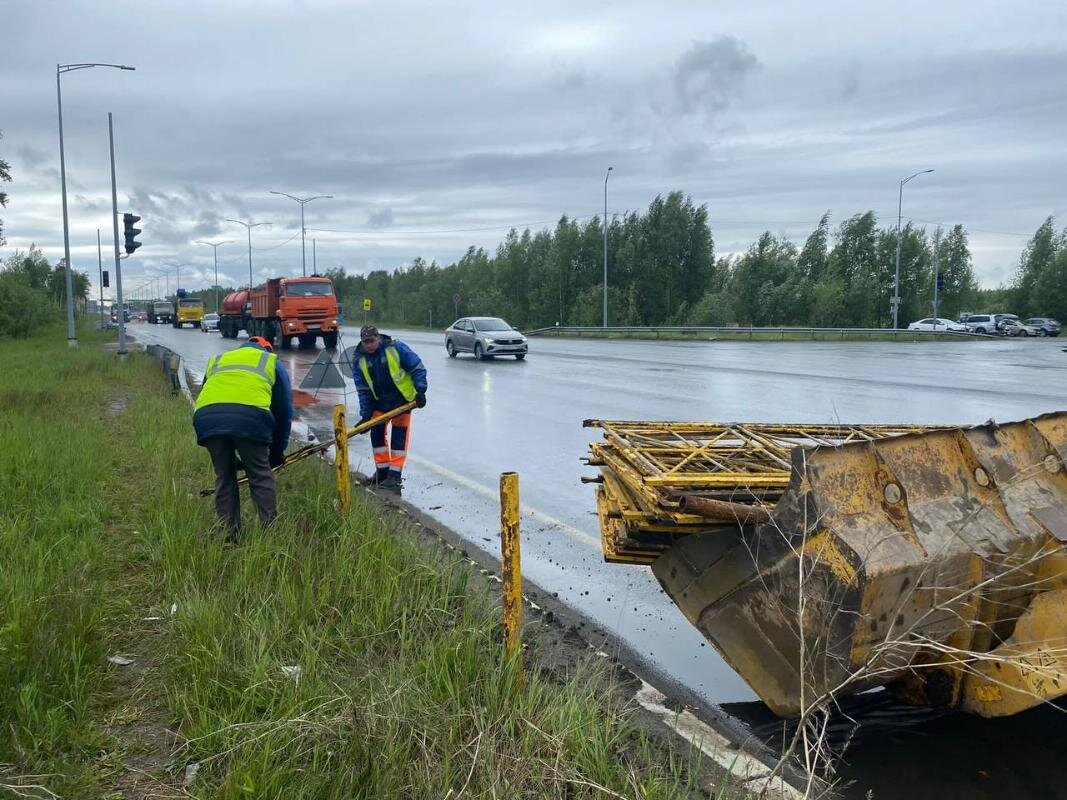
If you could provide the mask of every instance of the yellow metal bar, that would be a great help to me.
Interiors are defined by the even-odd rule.
[[[521,654],[522,598],[520,547],[520,524],[519,475],[514,472],[507,472],[500,475],[501,535],[504,639],[507,656],[515,662],[517,683],[521,686],[523,682],[523,666]]]
[[[345,434],[347,439],[360,434],[395,417],[408,412],[417,407],[416,403],[412,401],[364,423],[348,428]],[[319,443],[306,446],[292,453],[284,459],[283,463],[273,469],[276,474],[284,468],[307,458],[317,453],[322,452],[335,445],[333,438]],[[209,496],[215,492],[214,487],[200,491],[200,496]],[[240,478],[237,484],[242,485],[247,483],[247,477]]]
[[[337,478],[339,509],[343,514],[348,512],[350,501],[350,481],[348,451],[348,441],[345,408],[343,404],[334,405],[333,423],[334,427],[335,459]]]

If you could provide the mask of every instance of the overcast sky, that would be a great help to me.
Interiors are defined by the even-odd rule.
[[[119,210],[143,215],[143,247],[122,266],[129,288],[160,264],[181,264],[183,286],[210,286],[212,250],[194,240],[235,241],[218,249],[221,284],[247,281],[247,233],[227,217],[271,222],[252,233],[255,275],[300,274],[299,205],[268,191],[335,196],[307,204],[308,271],[315,237],[319,270],[340,266],[355,272],[404,264],[417,256],[449,264],[471,244],[494,249],[509,227],[551,227],[562,213],[585,219],[602,210],[604,171],[612,165],[608,213],[645,208],[654,195],[680,189],[708,207],[718,253],[744,250],[764,228],[802,241],[827,209],[835,222],[872,208],[886,225],[895,222],[898,180],[920,169],[936,169],[907,184],[904,217],[926,225],[963,223],[969,229],[978,278],[989,287],[1009,279],[1028,236],[1052,213],[1066,223],[1067,2],[712,2],[375,2],[1,2],[6,35],[0,53],[0,154],[13,167],[1,257],[36,242],[53,261],[62,255],[55,63],[102,61],[134,65],[136,73],[98,68],[70,73],[62,79],[72,255],[76,267],[97,275],[96,228],[103,229],[106,266],[111,235],[107,111],[115,112]]]

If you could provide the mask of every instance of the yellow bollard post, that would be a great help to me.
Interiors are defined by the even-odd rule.
[[[521,654],[522,598],[520,551],[520,526],[519,475],[513,471],[500,474],[501,529],[504,639],[506,652],[509,657],[516,659],[517,685],[521,686],[523,682],[523,667]]]
[[[337,471],[337,483],[339,503],[339,508],[342,513],[347,513],[350,501],[350,484],[347,429],[345,411],[345,405],[337,404],[334,409],[335,462]]]

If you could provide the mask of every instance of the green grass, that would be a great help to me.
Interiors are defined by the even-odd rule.
[[[462,562],[421,547],[358,491],[347,517],[336,511],[332,471],[306,461],[280,478],[281,518],[265,532],[248,519],[246,541],[226,548],[212,532],[212,504],[196,491],[211,482],[208,458],[193,440],[188,402],[169,393],[156,362],[135,354],[123,362],[98,346],[108,334],[83,331],[81,348],[70,350],[58,328],[47,337],[0,345],[0,441],[0,669],[0,783],[34,782],[64,797],[105,797],[139,779],[160,781],[172,795],[188,762],[202,765],[189,793],[201,798],[566,797],[688,797],[693,764],[647,738],[606,685],[606,676],[584,667],[563,681],[528,667],[525,687],[516,689],[514,664],[503,657],[496,601]],[[113,667],[106,658],[121,651],[137,659],[131,667]],[[534,639],[528,659],[535,665],[539,645]]]

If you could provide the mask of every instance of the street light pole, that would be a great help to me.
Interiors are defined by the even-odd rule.
[[[99,228],[97,229],[98,241],[98,255],[99,283],[98,287],[99,291],[99,303],[101,330],[104,330],[103,294],[102,261],[102,256],[101,233]]]
[[[194,243],[197,243],[213,247],[214,259],[214,278],[215,298],[216,304],[215,313],[219,313],[219,290],[217,270],[217,247],[231,242],[233,241],[229,240],[216,243],[198,240]]]
[[[900,181],[898,196],[898,217],[894,284],[893,307],[893,330],[898,329],[898,324],[900,301],[900,261],[901,251],[902,193],[904,185],[917,176],[934,172],[933,168],[917,172]]]
[[[301,214],[302,263],[302,273],[306,278],[306,244],[305,240],[306,234],[304,206],[307,203],[317,199],[333,199],[333,196],[327,195],[321,195],[304,198],[301,198],[282,192],[271,190],[269,193],[290,198],[300,204]]]
[[[125,328],[125,309],[122,286],[119,244],[117,200],[117,190],[113,132],[112,113],[108,113],[111,172],[112,204],[113,208],[113,229],[116,284],[116,300],[118,304],[117,322],[119,327],[118,355],[121,359],[127,354]]]
[[[72,267],[70,254],[68,208],[65,174],[65,157],[62,110],[61,77],[63,73],[95,67],[107,67],[130,71],[136,69],[132,66],[98,63],[81,63],[77,64],[56,64],[57,101],[61,170],[61,184],[64,250],[65,283],[68,327],[68,343],[70,347],[78,347],[78,342],[75,329],[72,272]]]
[[[245,227],[248,235],[248,250],[249,272],[249,294],[253,287],[252,249],[251,242],[251,230],[255,227],[263,225],[269,225],[272,223],[263,223],[265,222],[255,223],[250,221],[245,221],[227,218],[226,221],[239,224]]]
[[[604,188],[604,208],[603,231],[603,318],[602,327],[607,328],[608,324],[608,232],[607,209],[607,200],[608,180],[613,169],[610,165],[605,175]]]

